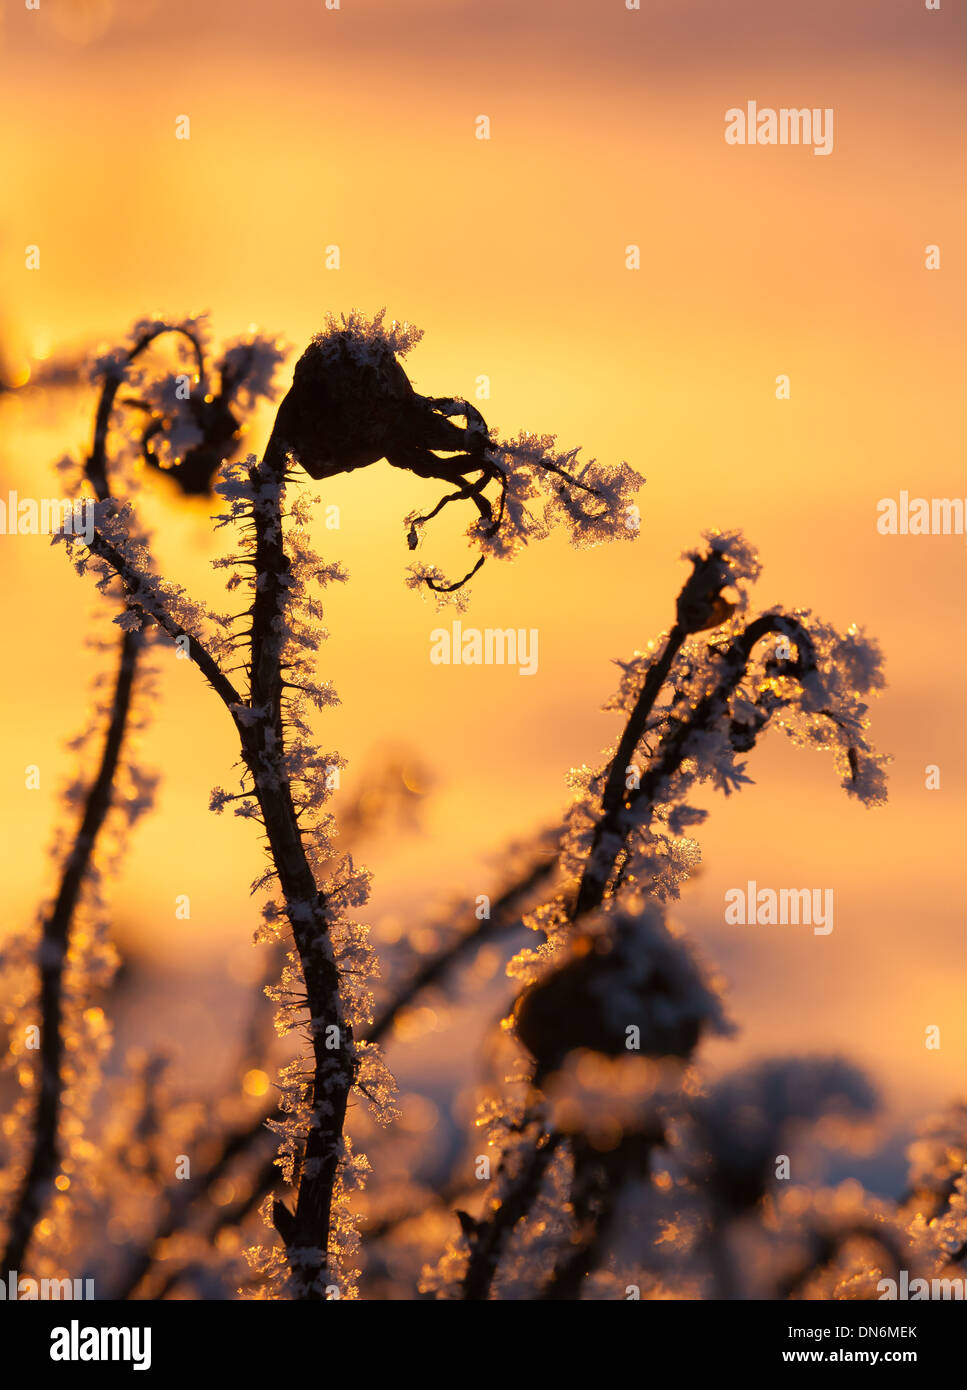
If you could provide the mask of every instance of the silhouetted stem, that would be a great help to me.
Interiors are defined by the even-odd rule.
[[[64,869],[52,912],[44,920],[39,955],[41,983],[40,1083],[29,1162],[14,1205],[2,1267],[7,1270],[20,1269],[37,1222],[47,1202],[60,1163],[59,1126],[62,1096],[62,1068],[64,1052],[64,1008],[63,981],[71,924],[91,861],[96,841],[112,803],[113,784],[121,752],[134,683],[137,655],[144,641],[139,632],[126,632],[122,639],[118,674],[100,767],[88,793],[82,820]]]
[[[646,728],[648,720],[674,661],[688,634],[677,623],[671,630],[661,656],[650,666],[643,686],[623,733],[609,771],[602,800],[602,814],[595,827],[591,849],[586,864],[575,907],[575,917],[599,904],[614,865],[614,858],[602,852],[602,839],[610,830],[622,807],[628,767]]]
[[[131,563],[104,534],[95,531],[90,550],[109,563],[124,584],[130,609],[154,620],[173,638],[188,637],[188,653],[230,710],[240,737],[243,757],[250,771],[305,980],[313,1061],[311,1113],[301,1161],[295,1214],[276,1203],[275,1221],[284,1241],[299,1296],[325,1298],[333,1194],[341,1153],[345,1110],[355,1074],[352,1032],[342,1013],[338,974],[328,930],[327,899],[317,887],[305,850],[285,768],[283,714],[283,658],[290,564],[283,545],[281,497],[286,463],[286,448],[274,432],[262,464],[249,470],[255,493],[253,511],[256,539],[255,562],[257,581],[251,617],[250,705],[243,707],[241,696],[200,641],[173,618],[154,580]],[[326,1046],[337,1028],[338,1047]],[[254,721],[247,710],[259,712]]]
[[[238,715],[231,707],[241,705],[243,699],[198,637],[180,624],[170,615],[163,599],[155,590],[155,579],[130,563],[102,533],[94,531],[90,547],[91,551],[107,562],[121,579],[128,601],[128,606],[145,620],[152,619],[174,640],[187,638],[186,651],[191,660],[197,665],[238,723]]]
[[[579,887],[568,908],[568,919],[573,923],[600,906],[631,831],[643,818],[642,811],[654,805],[689,753],[694,735],[714,729],[746,672],[755,646],[768,634],[778,632],[797,644],[797,657],[788,670],[801,678],[816,666],[813,643],[806,629],[796,619],[776,613],[760,616],[735,637],[719,661],[717,682],[696,705],[690,716],[675,725],[659,744],[649,769],[636,788],[626,788],[626,772],[676,658],[689,633],[681,622],[672,627],[663,651],[649,669],[608,771],[601,809]],[[476,1286],[486,1290],[477,1297],[485,1297],[497,1268],[504,1237],[538,1197],[541,1182],[523,1182],[513,1189],[513,1204],[507,1217],[502,1213],[506,1200],[472,1234],[470,1261],[464,1285],[464,1298],[472,1269]],[[578,1249],[569,1253],[551,1280],[551,1288],[574,1289],[600,1255],[605,1232],[594,1219]],[[560,1135],[539,1133],[530,1157],[543,1175],[540,1157],[548,1141],[560,1142]],[[550,1293],[545,1297],[571,1297],[571,1293]],[[687,591],[687,584],[679,600],[679,611]]]
[[[291,569],[284,547],[281,500],[286,464],[286,448],[274,430],[262,464],[249,470],[255,496],[253,507],[257,585],[252,610],[250,681],[251,708],[259,713],[257,721],[242,729],[242,752],[250,772],[303,973],[313,1062],[309,1121],[297,1177],[297,1199],[294,1213],[277,1202],[273,1213],[283,1240],[299,1298],[324,1299],[327,1281],[333,1195],[342,1151],[345,1114],[356,1071],[352,1029],[343,1013],[339,976],[329,931],[328,898],[317,886],[308,860],[284,764],[283,667]]]
[[[761,615],[736,636],[720,660],[716,685],[701,699],[690,716],[679,723],[663,738],[649,769],[636,788],[624,790],[625,770],[643,731],[660,688],[653,685],[652,676],[664,683],[684,636],[678,628],[673,629],[661,658],[649,671],[640,698],[630,718],[609,774],[599,819],[572,912],[571,921],[600,906],[616,864],[632,829],[641,819],[638,808],[653,806],[688,755],[693,736],[714,729],[746,672],[755,646],[770,633],[779,633],[795,643],[799,654],[788,670],[800,678],[815,667],[814,647],[808,632],[797,619],[776,613]]]
[[[125,632],[119,645],[118,672],[99,769],[88,791],[84,812],[70,853],[65,860],[53,911],[44,921],[40,948],[41,1076],[29,1161],[20,1191],[15,1201],[2,1266],[7,1269],[19,1268],[27,1254],[34,1227],[46,1205],[59,1163],[59,1122],[61,1107],[63,1049],[63,974],[72,922],[99,834],[111,805],[113,788],[130,711],[139,655],[145,645],[140,632]],[[96,413],[92,446],[85,471],[98,500],[107,501],[111,495],[107,467],[107,432],[115,398],[126,368],[165,328],[141,338],[128,355],[127,362],[104,379]],[[201,353],[196,340],[192,337],[201,369]]]
[[[163,324],[142,334],[131,347],[124,362],[106,372],[103,383],[96,415],[92,451],[84,470],[100,501],[109,496],[106,475],[106,451],[108,431],[116,397],[125,376],[127,368],[158,338],[170,333],[182,336],[190,343],[195,354],[200,380],[205,380],[204,360],[200,342],[192,332],[184,327]]]
[[[398,1016],[425,990],[439,983],[470,951],[519,925],[520,904],[556,869],[556,857],[550,856],[537,860],[493,902],[491,918],[475,922],[425,963],[383,1007],[371,1028],[362,1032],[364,1040],[377,1042],[391,1030]],[[154,1264],[159,1245],[181,1227],[189,1209],[207,1194],[234,1160],[251,1152],[267,1137],[267,1124],[285,1118],[277,1105],[254,1120],[225,1135],[213,1161],[198,1177],[175,1183],[163,1199],[162,1213],[150,1237],[131,1259],[124,1277],[116,1284],[112,1299],[129,1299]],[[248,1197],[220,1213],[211,1231],[212,1237],[224,1227],[238,1224],[261,1198],[278,1185],[280,1170],[274,1152],[259,1167]],[[409,1212],[384,1224],[389,1228],[418,1213]],[[448,1204],[448,1193],[439,1195],[440,1204]],[[375,1238],[371,1231],[365,1238]]]

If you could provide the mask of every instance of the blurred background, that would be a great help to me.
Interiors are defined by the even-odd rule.
[[[505,846],[560,816],[569,766],[598,762],[618,723],[598,710],[618,681],[612,658],[629,656],[671,623],[686,550],[706,527],[742,527],[761,554],[760,604],[806,605],[839,627],[860,623],[883,644],[889,688],[872,709],[877,746],[894,755],[889,807],[868,812],[843,796],[830,764],[771,735],[751,758],[754,785],[730,800],[709,794],[702,867],[673,912],[725,976],[740,1038],[709,1052],[709,1066],[788,1050],[839,1050],[866,1066],[885,1096],[880,1151],[849,1167],[876,1188],[896,1191],[912,1120],[965,1088],[967,941],[956,870],[965,820],[964,537],[880,537],[876,501],[898,495],[967,497],[963,459],[965,17],[952,2],[931,13],[915,0],[647,1],[458,0],[281,0],[270,6],[230,0],[44,0],[37,12],[11,2],[0,15],[0,135],[6,195],[0,215],[0,352],[7,391],[0,397],[0,495],[56,496],[55,460],[89,445],[91,388],[32,392],[29,382],[47,362],[119,340],[138,316],[208,310],[219,338],[256,324],[293,344],[291,364],[328,312],[386,310],[426,331],[405,365],[418,391],[469,396],[485,375],[491,398],[476,402],[500,435],[531,429],[645,473],[638,542],[579,553],[554,536],[510,565],[489,563],[474,582],[467,624],[539,629],[540,671],[430,665],[434,607],[404,588],[404,515],[440,494],[383,463],[325,486],[323,502],[340,506],[340,529],[317,528],[318,549],[348,566],[352,582],[329,593],[320,677],[334,681],[343,703],[317,720],[320,745],[349,759],[335,813],[395,758],[423,807],[418,829],[393,822],[363,847],[376,881],[369,914],[377,944],[416,934],[450,898],[495,891]],[[263,865],[252,826],[207,812],[209,788],[229,782],[236,752],[231,726],[193,668],[171,659],[138,758],[162,774],[157,813],[138,826],[110,895],[117,939],[139,986],[120,1026],[123,1041],[166,1042],[187,1089],[217,1071],[264,959],[250,944],[258,907],[247,890]],[[89,720],[91,679],[111,659],[87,649],[96,597],[44,537],[0,537],[5,679],[0,686],[5,929],[23,925],[52,887],[49,847],[72,758],[64,746]],[[441,1140],[436,1107],[469,1087],[488,1007],[429,1014],[389,1051],[427,1145]],[[209,503],[188,503],[156,477],[140,499],[165,573],[224,609]],[[833,887],[835,931],[724,925],[723,893],[753,877],[760,885]],[[723,113],[754,98],[760,106],[833,107],[835,149],[727,147]],[[431,525],[421,558],[457,575],[468,567],[461,517]],[[246,442],[259,451],[272,424],[263,412]],[[925,270],[927,245],[941,247],[941,270]],[[925,789],[926,765],[940,765],[941,789]],[[926,1026],[940,1026],[941,1050],[925,1050]],[[40,789],[24,789],[25,765],[40,767]],[[791,400],[776,400],[777,375],[790,376]],[[40,247],[40,269],[24,269],[27,245]],[[474,138],[477,116],[490,117],[491,139]],[[191,897],[190,921],[174,917],[181,894]],[[625,268],[629,245],[640,246],[640,270]]]

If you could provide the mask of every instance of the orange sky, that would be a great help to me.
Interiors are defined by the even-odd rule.
[[[956,871],[965,807],[963,537],[879,537],[875,502],[904,488],[920,496],[967,496],[962,459],[962,342],[964,315],[963,15],[892,3],[803,5],[801,22],[768,3],[671,5],[389,3],[247,5],[45,0],[37,13],[9,5],[0,22],[0,124],[6,198],[0,220],[2,333],[14,357],[118,336],[142,313],[208,309],[225,337],[255,321],[301,348],[329,310],[387,308],[426,330],[406,364],[418,390],[469,395],[480,373],[492,378],[485,416],[503,435],[534,428],[645,473],[639,542],[581,553],[555,537],[511,566],[488,564],[475,582],[468,623],[540,629],[539,674],[429,664],[434,609],[404,588],[403,516],[432,491],[382,464],[326,487],[343,512],[339,532],[319,531],[319,548],[348,565],[353,583],[332,595],[322,674],[338,686],[344,706],[319,720],[319,740],[358,767],[379,743],[406,740],[438,777],[426,838],[378,847],[372,917],[427,914],[446,892],[485,893],[500,845],[559,813],[569,765],[595,760],[615,725],[596,711],[616,683],[611,658],[628,655],[668,624],[684,570],[678,557],[709,526],[742,526],[763,557],[760,603],[806,604],[840,627],[859,621],[883,643],[890,688],[873,709],[879,746],[895,755],[889,808],[868,812],[845,799],[828,764],[771,739],[752,758],[756,786],[714,809],[700,836],[706,867],[679,904],[679,915],[728,976],[741,1037],[728,1054],[839,1046],[870,1066],[900,1117],[953,1095],[967,1073],[967,946]],[[235,752],[229,724],[194,672],[172,661],[142,756],[164,774],[158,814],[137,830],[116,897],[123,931],[153,953],[213,952],[247,939],[256,915],[246,890],[260,863],[244,826],[207,814],[208,789],[226,778]],[[68,740],[83,723],[93,662],[82,646],[94,597],[45,540],[0,537],[7,678],[0,687],[8,923],[23,921],[49,882],[46,855]],[[87,441],[89,401],[50,406],[28,396],[0,405],[0,490],[51,491],[49,462]],[[827,939],[777,927],[742,936],[721,921],[724,890],[747,880],[834,887],[837,927]],[[761,104],[834,107],[835,152],[726,146],[723,112],[754,97]],[[157,552],[171,577],[218,600],[205,508],[191,514],[157,494]],[[445,526],[429,533],[422,557],[458,572],[465,553]],[[41,791],[23,791],[24,764],[41,765]],[[192,922],[174,920],[173,898],[191,895]],[[926,244],[941,245],[942,271],[924,270]],[[941,791],[924,790],[925,764],[941,765]],[[22,269],[25,245],[40,245],[41,270]],[[791,375],[792,400],[775,401],[776,374]],[[191,115],[191,141],[174,140],[177,115]],[[623,268],[628,243],[641,246],[641,271]],[[929,1023],[942,1027],[940,1052],[922,1046]],[[473,139],[478,114],[491,116],[491,141]],[[340,245],[342,269],[324,269],[324,247]]]

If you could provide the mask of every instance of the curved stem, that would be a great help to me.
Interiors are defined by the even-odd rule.
[[[205,381],[205,364],[201,344],[194,333],[182,326],[163,324],[142,334],[130,349],[124,362],[105,374],[95,419],[94,436],[91,453],[84,468],[99,500],[105,500],[109,495],[106,467],[107,436],[116,396],[124,379],[128,367],[159,337],[171,333],[185,337],[192,347],[195,354],[200,380]]]
[[[29,1163],[15,1202],[2,1267],[8,1270],[19,1268],[29,1247],[33,1231],[50,1194],[60,1161],[58,1131],[62,1100],[62,1066],[64,1054],[64,971],[71,925],[93,854],[95,843],[112,803],[113,784],[120,758],[134,684],[137,659],[144,640],[140,632],[125,632],[122,639],[119,669],[99,772],[89,791],[81,823],[65,865],[54,907],[44,922],[39,956],[41,979],[40,1005],[42,1022],[40,1056],[41,1076]]]
[[[130,712],[139,658],[145,644],[141,632],[125,631],[119,645],[118,674],[99,769],[89,789],[82,818],[71,851],[64,864],[53,909],[43,922],[40,951],[41,1077],[28,1165],[14,1204],[2,1266],[8,1269],[19,1268],[28,1252],[35,1224],[47,1203],[60,1160],[59,1130],[62,1096],[63,1031],[64,1021],[63,974],[72,923],[99,835],[112,803],[112,793]],[[201,374],[205,368],[198,340],[185,330],[164,328],[143,335],[129,352],[125,366],[105,377],[95,417],[93,444],[85,471],[99,502],[111,497],[107,466],[107,431],[114,400],[128,366],[163,331],[185,332],[195,349]]]
[[[153,619],[173,639],[188,638],[188,656],[200,669],[238,722],[237,716],[230,707],[242,705],[242,697],[198,638],[179,623],[169,614],[163,598],[156,590],[153,576],[140,570],[126,559],[121,553],[102,533],[95,531],[89,549],[108,563],[121,580],[129,601],[128,606],[145,619]]]
[[[636,788],[624,794],[625,769],[641,735],[659,690],[684,639],[681,627],[674,627],[660,660],[651,668],[610,770],[602,805],[602,814],[595,827],[592,848],[585,865],[572,914],[572,921],[601,905],[616,863],[624,847],[633,824],[631,813],[639,806],[649,807],[657,801],[664,785],[688,755],[688,747],[695,734],[711,730],[723,714],[729,700],[745,674],[755,645],[770,633],[779,633],[797,644],[798,658],[789,669],[800,678],[816,666],[812,637],[798,620],[780,613],[761,615],[736,636],[721,659],[720,678],[699,702],[689,718],[676,725],[662,740],[649,771]]]
[[[571,923],[600,906],[635,823],[633,811],[655,805],[667,780],[680,768],[695,734],[712,729],[728,708],[728,702],[746,672],[755,646],[768,634],[778,631],[796,644],[798,656],[789,669],[801,678],[816,666],[812,638],[799,621],[778,612],[758,617],[736,636],[721,658],[718,681],[696,705],[691,717],[674,726],[659,745],[648,773],[634,790],[625,788],[626,769],[644,733],[662,688],[687,637],[688,627],[676,622],[659,657],[649,669],[610,766],[590,850],[576,894],[567,908]],[[519,1181],[508,1197],[473,1231],[470,1260],[464,1284],[464,1297],[485,1297],[497,1268],[505,1238],[539,1195],[540,1182]],[[570,1297],[602,1251],[610,1207],[603,1197],[601,1210],[591,1222],[578,1248],[564,1255],[543,1298]],[[522,1173],[526,1175],[535,1164],[543,1175],[541,1152],[552,1135],[540,1131]],[[468,1284],[484,1292],[467,1293]]]

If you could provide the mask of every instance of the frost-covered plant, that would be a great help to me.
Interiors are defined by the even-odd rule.
[[[328,800],[339,755],[315,749],[310,718],[337,698],[319,667],[321,588],[346,576],[311,551],[311,499],[290,494],[297,463],[317,482],[385,458],[394,466],[453,487],[430,513],[405,517],[407,545],[415,550],[429,521],[453,501],[471,504],[468,538],[479,558],[454,584],[429,565],[413,568],[408,583],[465,602],[467,581],[488,556],[506,558],[562,520],[578,545],[634,536],[634,472],[579,463],[546,435],[500,442],[466,401],[418,396],[397,361],[420,337],[413,327],[355,315],[328,322],[300,359],[263,456],[232,464],[244,412],[269,392],[279,346],[258,336],[212,354],[201,322],[140,324],[122,351],[102,357],[94,447],[83,471],[99,502],[91,549],[71,539],[74,560],[120,608],[121,656],[98,779],[74,793],[83,829],[64,865],[92,888],[93,845],[85,809],[127,796],[135,813],[147,805],[151,780],[119,781],[125,662],[147,642],[177,641],[222,700],[238,734],[244,772],[237,788],[215,788],[210,805],[260,823],[270,862],[255,887],[275,886],[259,933],[285,965],[270,989],[280,1035],[305,1032],[306,1052],[283,1064],[275,1106],[218,1105],[223,1128],[212,1127],[208,1108],[167,1091],[160,1059],[145,1058],[103,1096],[99,1149],[83,1128],[108,1030],[92,994],[110,971],[110,952],[75,909],[57,919],[69,945],[65,958],[45,917],[40,969],[61,979],[62,1012],[42,1013],[41,1028],[71,1038],[71,1054],[44,1072],[58,1098],[51,1149],[49,1112],[30,1110],[37,1081],[19,1044],[10,1053],[27,1086],[3,1127],[60,1158],[67,1188],[20,1182],[7,1244],[50,1271],[110,1222],[125,1244],[103,1275],[114,1295],[163,1297],[181,1281],[202,1296],[354,1297],[361,1262],[366,1288],[413,1297],[420,1271],[422,1292],[465,1299],[877,1297],[882,1277],[948,1277],[967,1265],[967,1127],[962,1104],[933,1122],[911,1151],[910,1190],[897,1204],[872,1198],[853,1182],[834,1189],[775,1182],[775,1156],[817,1139],[839,1143],[874,1114],[875,1094],[861,1073],[840,1058],[773,1058],[709,1082],[703,1056],[705,1039],[732,1033],[719,982],[665,914],[698,861],[696,792],[704,784],[729,794],[747,782],[746,757],[770,725],[831,756],[845,790],[869,806],[884,799],[885,763],[869,746],[866,699],[882,685],[878,648],[855,627],[840,635],[804,610],[748,611],[759,561],[739,533],[710,532],[691,562],[670,629],[624,664],[611,708],[624,716],[624,730],[602,766],[572,772],[573,799],[561,827],[507,853],[505,880],[483,922],[463,903],[392,950],[377,1000],[367,931],[354,916],[367,897],[368,875],[333,847]],[[461,965],[501,957],[518,992],[489,1049],[496,1074],[477,1116],[494,1173],[482,1202],[463,1162],[401,1182],[397,1130],[372,1128],[393,1115],[393,1088],[377,1046],[428,992],[452,1002]],[[248,600],[241,621],[212,613],[155,571],[124,468],[135,463],[166,472],[178,496],[214,487],[238,547],[218,564]],[[189,1182],[171,1181],[157,1155],[170,1139],[200,1156]],[[142,371],[143,353],[164,333],[185,349],[171,370]],[[370,1165],[349,1142],[347,1121],[391,1180],[358,1197]],[[29,1005],[34,956],[16,949],[8,975]],[[273,1050],[257,1027],[238,1067],[269,1066]],[[108,428],[125,422],[109,471],[122,482],[108,487]],[[268,1243],[254,1225],[258,1206],[280,1239]]]
[[[143,724],[155,688],[145,660],[149,639],[137,626],[122,622],[113,692],[108,699],[99,698],[88,735],[73,746],[79,753],[99,722],[105,730],[97,771],[88,783],[79,778],[64,793],[65,812],[76,819],[76,829],[61,833],[53,850],[60,878],[53,900],[41,910],[39,947],[28,936],[14,941],[26,983],[16,1014],[7,1020],[13,1042],[8,1060],[16,1062],[22,1093],[15,1111],[20,1132],[30,1136],[17,1189],[11,1193],[3,1265],[20,1268],[57,1181],[65,1191],[73,1179],[78,1188],[78,1155],[89,1151],[84,1139],[85,1111],[97,1079],[97,1063],[109,1045],[109,1027],[96,1001],[113,974],[114,959],[99,889],[120,853],[120,825],[114,831],[115,843],[107,850],[98,842],[115,807],[130,826],[150,807],[155,779],[138,768],[126,752],[133,730]],[[67,457],[58,466],[70,491],[79,496],[86,482],[105,512],[112,510],[114,491],[126,494],[132,490],[130,435],[121,434],[121,447],[111,454],[109,437],[122,405],[149,414],[146,435],[165,449],[171,474],[187,493],[206,490],[213,472],[236,448],[246,413],[271,392],[271,377],[282,354],[277,345],[255,333],[226,346],[213,369],[206,321],[192,318],[181,321],[144,320],[136,324],[126,344],[96,358],[90,377],[99,390],[91,448],[82,466]],[[173,340],[189,350],[168,374],[144,362],[161,339]],[[211,372],[219,373],[218,395],[209,395]],[[39,998],[32,983],[34,957],[39,965]],[[137,391],[137,398],[118,399],[122,388]],[[8,1177],[16,1173],[15,1164],[5,1165]],[[76,1204],[60,1199],[65,1209]]]
[[[883,799],[885,761],[868,746],[865,695],[882,685],[878,649],[855,628],[841,636],[803,611],[772,611],[749,619],[749,587],[760,571],[755,555],[739,533],[709,532],[705,551],[688,554],[693,571],[679,594],[673,628],[622,668],[621,686],[610,706],[626,715],[625,730],[603,769],[577,772],[561,847],[562,888],[527,921],[546,938],[540,947],[519,952],[508,969],[525,986],[507,1023],[532,1059],[529,1076],[505,1104],[485,1114],[499,1158],[498,1171],[481,1219],[462,1214],[462,1250],[456,1246],[427,1285],[478,1300],[513,1278],[514,1247],[520,1228],[537,1223],[542,1233],[541,1265],[533,1276],[546,1298],[574,1297],[600,1259],[623,1184],[646,1179],[652,1153],[688,1112],[689,1068],[703,1036],[728,1030],[714,983],[706,982],[683,942],[667,928],[660,904],[676,896],[700,854],[687,832],[706,815],[688,802],[703,781],[728,793],[748,781],[744,759],[766,726],[774,721],[799,743],[831,751],[846,789],[871,806]],[[584,1077],[568,1061],[578,1056],[613,1059],[606,1090],[615,1089],[614,1069],[642,1074],[640,1111],[614,1127],[604,1150],[584,1093]],[[555,1189],[550,1214],[530,1219],[547,1186]],[[667,1085],[669,1069],[680,1071],[677,1085]],[[512,1272],[501,1270],[506,1251]]]
[[[358,469],[381,459],[420,478],[438,479],[456,486],[426,515],[411,513],[406,519],[408,547],[417,550],[426,524],[452,502],[469,500],[479,515],[467,532],[481,553],[469,573],[449,584],[435,566],[412,565],[408,582],[446,596],[459,592],[489,556],[510,557],[529,541],[545,537],[553,526],[563,521],[577,546],[618,538],[633,538],[638,528],[631,502],[644,479],[625,463],[605,467],[591,460],[577,466],[578,448],[565,454],[554,451],[555,436],[521,435],[513,442],[496,441],[479,411],[464,400],[424,397],[415,392],[397,358],[416,345],[423,333],[407,323],[384,325],[382,312],[370,322],[355,311],[340,322],[329,314],[325,330],[314,338],[296,366],[292,387],[279,409],[273,439],[317,481]],[[454,418],[464,418],[465,426],[454,425]]]
[[[265,1291],[284,1288],[294,1297],[317,1298],[353,1292],[355,1233],[348,1209],[350,1192],[364,1180],[367,1162],[353,1154],[344,1126],[352,1090],[365,1094],[383,1117],[391,1115],[391,1085],[375,1046],[358,1036],[371,1010],[367,978],[374,970],[364,928],[350,915],[367,897],[367,877],[345,855],[323,883],[320,869],[333,861],[327,802],[338,755],[322,759],[311,743],[306,711],[323,708],[337,697],[317,671],[322,613],[316,590],[345,577],[338,566],[323,563],[306,538],[310,504],[303,498],[286,507],[285,494],[294,461],[319,480],[383,458],[415,474],[459,482],[458,496],[472,500],[481,518],[479,538],[505,553],[561,516],[579,539],[628,534],[623,503],[641,479],[625,466],[609,471],[592,465],[573,475],[546,446],[530,444],[517,469],[517,446],[499,450],[474,408],[448,398],[426,399],[415,394],[395,358],[417,338],[415,330],[353,315],[318,335],[300,359],[263,456],[226,469],[216,489],[227,505],[219,520],[241,532],[239,551],[227,560],[230,591],[247,582],[252,596],[244,631],[192,601],[181,588],[155,573],[145,539],[136,532],[130,506],[102,496],[89,549],[68,537],[78,568],[94,572],[100,589],[121,594],[126,608],[117,620],[127,633],[158,627],[191,657],[225,705],[238,733],[245,773],[238,791],[214,790],[212,810],[234,803],[235,813],[262,823],[271,865],[258,886],[277,880],[281,895],[265,908],[265,935],[291,929],[293,947],[278,995],[281,1030],[306,1022],[311,1064],[294,1063],[282,1073],[279,1129],[284,1175],[294,1189],[294,1207],[275,1199],[270,1214],[284,1247],[254,1253]],[[206,445],[206,401],[190,395],[183,433],[168,419],[160,431],[175,455],[168,471],[185,477],[176,450]],[[241,639],[251,647],[241,690],[227,675],[226,660]],[[524,500],[539,496],[538,480],[549,479],[544,521],[532,521]],[[144,389],[130,404],[163,419],[160,399]],[[150,426],[141,439],[149,463],[162,467]],[[224,437],[222,415],[212,415],[212,448]],[[123,367],[113,356],[100,365],[113,382]],[[491,481],[501,489],[496,512],[484,492]],[[410,545],[424,519],[408,518]],[[222,395],[233,377],[222,361]],[[468,425],[458,430],[450,417],[462,414]],[[431,589],[447,587],[424,575]]]

